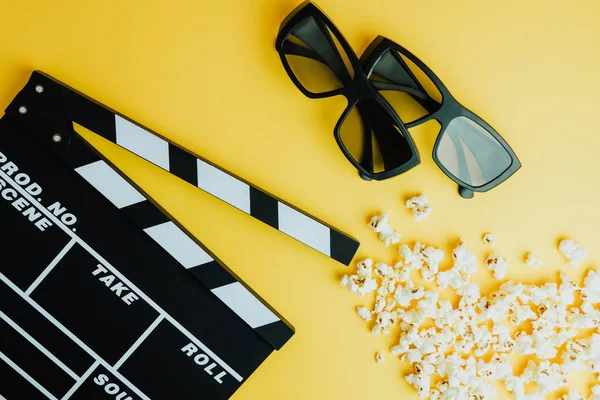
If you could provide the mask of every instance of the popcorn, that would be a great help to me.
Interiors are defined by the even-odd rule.
[[[562,400],[585,400],[583,396],[582,397],[576,389],[570,389],[568,393],[560,398]]]
[[[385,243],[386,248],[391,244],[395,244],[399,243],[401,237],[400,233],[396,232],[389,226],[388,221],[388,216],[385,212],[379,216],[373,216],[369,224],[369,225],[375,232],[379,234],[379,240]]]
[[[525,355],[531,354],[535,354],[534,342],[533,337],[527,334],[526,331],[520,331],[515,334],[515,338],[516,342],[515,347],[515,351]]]
[[[600,304],[600,273],[590,270],[581,286],[571,281],[563,271],[558,282],[548,282],[542,285],[528,285],[511,281],[503,282],[498,289],[482,297],[478,284],[471,281],[471,275],[476,272],[476,257],[461,240],[452,253],[453,264],[449,269],[439,272],[445,254],[442,250],[417,242],[412,248],[404,244],[397,249],[402,259],[392,266],[367,259],[357,263],[357,273],[342,277],[341,285],[362,296],[377,291],[372,312],[366,307],[357,307],[357,314],[366,321],[374,320],[372,334],[387,335],[399,325],[399,343],[390,349],[392,354],[413,365],[415,371],[405,377],[408,383],[415,387],[420,397],[438,400],[483,400],[497,398],[494,382],[500,379],[516,400],[545,400],[546,394],[569,386],[568,373],[581,371],[600,373]],[[491,254],[485,262],[497,280],[505,278],[508,264],[501,255]],[[508,358],[514,354],[537,356],[538,362],[531,361],[519,376],[515,376]],[[571,263],[583,260],[581,245],[561,243],[562,251],[568,248]],[[459,298],[457,308],[448,300],[440,300],[439,289],[451,287]],[[373,218],[373,228],[385,231],[384,236],[394,231],[387,225],[387,215]],[[419,270],[424,281],[432,285],[419,286],[411,281],[412,270]],[[580,329],[594,328],[597,332],[588,339],[577,338]],[[527,264],[536,267],[541,266],[541,260],[528,252]],[[562,399],[580,400],[582,395],[571,389]],[[592,389],[591,400],[600,400],[600,383]],[[494,245],[496,240],[491,233],[484,236],[485,244]],[[537,391],[524,393],[527,384],[536,384]],[[377,352],[374,357],[378,363],[383,362],[384,356]],[[432,378],[439,374],[441,380],[432,385]],[[531,329],[520,326],[529,321]],[[575,303],[579,295],[582,304]]]
[[[518,326],[528,320],[532,320],[537,318],[537,315],[533,311],[529,305],[517,305],[512,311],[512,315],[510,315],[509,320],[513,325]]]
[[[371,321],[372,317],[371,316],[371,311],[365,307],[357,307],[357,312],[360,317],[365,321]]]
[[[491,246],[495,246],[496,244],[496,238],[492,233],[488,233],[483,236],[483,242],[487,245]]]
[[[507,272],[508,264],[506,260],[501,256],[496,254],[492,254],[486,259],[485,263],[489,269],[493,271],[493,276],[498,280],[503,279]]]
[[[350,279],[348,275],[346,273],[342,278],[340,282],[340,284],[342,287],[346,287],[350,283]]]
[[[376,263],[375,275],[381,278],[385,277],[388,278],[394,278],[395,276],[395,272],[394,268],[384,263]]]
[[[400,246],[398,252],[403,257],[404,261],[404,265],[412,269],[421,269],[423,265],[423,261],[421,253],[421,244],[417,242],[414,247],[414,250],[412,250],[406,245]]]
[[[578,267],[582,261],[586,259],[588,255],[588,251],[582,248],[581,244],[576,244],[573,240],[569,239],[565,239],[560,242],[559,246],[559,250],[570,263],[571,267]]]
[[[582,289],[581,297],[584,302],[593,304],[600,303],[600,273],[590,270],[584,280],[584,286]]]
[[[432,282],[435,278],[439,271],[439,265],[445,256],[443,251],[430,246],[425,249],[422,253],[422,257],[424,264],[421,270],[421,275],[425,282]]]
[[[596,400],[600,399],[600,385],[596,385],[591,388],[592,394],[592,395],[590,398],[590,400]]]
[[[429,376],[425,374],[411,374],[406,376],[405,375],[405,380],[410,384],[417,390],[417,394],[419,397],[428,398],[431,387],[431,381]]]
[[[543,261],[539,258],[531,253],[527,253],[526,256],[526,265],[527,265],[534,268],[538,268],[543,265]]]
[[[466,248],[466,244],[461,240],[459,244],[453,251],[454,267],[462,272],[470,274],[474,273],[476,270],[476,258],[474,254]]]
[[[475,283],[468,283],[457,290],[457,294],[461,295],[461,299],[459,305],[461,308],[468,304],[474,304],[478,302],[480,298],[480,293],[479,286]]]
[[[413,300],[417,300],[423,297],[425,293],[424,288],[420,286],[416,288],[411,282],[404,286],[398,285],[394,294],[394,298],[401,307],[408,307]]]
[[[397,304],[397,302],[392,298],[387,298],[386,300],[385,311],[391,312]]]
[[[406,207],[412,210],[414,218],[417,222],[429,216],[429,214],[433,211],[433,207],[428,204],[425,195],[421,195],[410,198],[406,202]]]
[[[530,374],[533,382],[537,383],[539,393],[550,393],[563,387],[568,387],[569,381],[565,372],[561,370],[557,364],[551,364],[548,360],[541,361],[538,366],[531,359],[523,374]]]
[[[580,290],[579,286],[574,284],[567,276],[565,272],[561,272],[560,275],[561,285],[560,285],[557,293],[560,300],[560,304],[567,306],[572,304],[575,300],[575,292],[581,291]]]
[[[469,281],[468,274],[464,274],[459,270],[454,267],[449,270],[440,272],[437,277],[437,283],[440,288],[443,289],[449,286],[456,290],[466,285]]]
[[[396,282],[395,278],[383,278],[380,286],[377,291],[378,296],[385,296],[389,294],[394,292],[396,288]]]
[[[357,275],[360,277],[372,277],[373,268],[373,260],[369,258],[366,259],[357,263]]]
[[[349,276],[345,275],[341,281],[341,286],[349,288],[351,292],[359,294],[361,296],[363,296],[376,290],[377,290],[378,286],[377,282],[373,279],[368,277],[360,277],[359,275],[355,275]]]

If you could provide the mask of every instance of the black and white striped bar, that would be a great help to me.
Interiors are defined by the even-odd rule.
[[[347,235],[236,176],[214,165],[165,139],[160,136],[49,76],[36,71],[24,89],[21,104],[25,102],[61,101],[65,110],[54,109],[55,112],[63,112],[67,121],[76,123],[139,156],[251,216],[292,237],[325,255],[345,265],[349,265],[359,247],[359,241]],[[42,85],[44,89],[43,96],[31,97],[27,94],[34,93],[36,85]],[[18,109],[19,103],[13,106]],[[40,107],[48,107],[44,103]]]
[[[272,196],[205,161],[196,157],[115,113],[115,130],[113,142],[122,147],[205,191],[238,209],[264,222],[327,256],[348,265],[352,259],[358,247],[358,243],[354,240],[306,214],[278,200]]]

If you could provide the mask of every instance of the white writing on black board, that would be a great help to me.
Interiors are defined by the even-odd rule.
[[[11,202],[12,206],[37,227],[40,231],[44,231],[49,227],[53,226],[53,223],[39,212],[36,207],[23,197],[19,195],[18,191],[11,187],[4,180],[0,179],[0,197],[5,200]],[[42,189],[39,184],[33,182],[30,176],[23,172],[19,172],[19,167],[13,162],[9,160],[4,154],[0,152],[0,170],[7,176],[11,178],[14,183],[22,188],[30,195],[34,197],[41,195]],[[46,208],[53,213],[64,224],[68,226],[74,225],[77,221],[77,217],[73,214],[68,212],[58,201]],[[36,202],[42,202],[39,197]]]
[[[112,396],[117,400],[133,400],[133,398],[127,394],[127,392],[121,390],[118,384],[114,383],[109,383],[110,381],[109,377],[104,374],[100,374],[94,378],[94,382],[99,386],[103,386],[106,393]]]
[[[182,348],[181,351],[185,353],[189,357],[199,366],[204,367],[203,370],[209,375],[213,376],[215,381],[222,385],[222,378],[228,374],[224,371],[214,370],[218,363],[213,362],[206,354],[197,352],[199,351],[197,346],[191,343]]]
[[[98,263],[96,270],[91,273],[99,278],[97,279],[105,285],[105,286],[125,303],[129,305],[140,298],[134,293],[113,275],[108,272],[107,268]]]
[[[5,200],[11,202],[12,206],[37,227],[42,232],[53,225],[51,221],[46,218],[37,208],[29,203],[25,198],[21,197],[17,191],[7,185],[7,184],[4,180],[0,179],[0,197]]]

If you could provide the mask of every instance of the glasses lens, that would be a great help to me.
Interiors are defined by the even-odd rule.
[[[440,138],[436,153],[439,162],[453,175],[461,181],[471,186],[477,187],[482,186],[492,181],[508,169],[512,162],[512,158],[498,140],[483,127],[467,117],[458,117],[452,120]]]
[[[341,88],[353,79],[354,72],[347,54],[336,35],[323,23],[312,16],[308,16],[295,26],[286,39],[283,49],[286,61],[296,78],[305,89],[312,93],[319,94]]]
[[[422,69],[407,57],[394,49],[390,49],[385,52],[377,62],[370,73],[369,78],[372,81],[405,86],[420,92],[421,96],[410,94],[399,89],[394,90],[392,85],[379,91],[382,95],[394,109],[398,114],[401,120],[406,123],[411,122],[435,111],[441,103],[442,99],[442,94],[433,82]]]
[[[366,170],[372,173],[380,173],[394,169],[408,162],[413,155],[413,150],[402,132],[386,110],[373,99],[361,100],[349,113],[344,120],[340,128],[340,136],[342,144],[354,160]]]

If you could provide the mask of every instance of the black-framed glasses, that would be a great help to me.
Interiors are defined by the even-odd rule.
[[[360,59],[361,64],[373,87],[382,94],[397,112],[407,130],[435,119],[441,127],[433,149],[433,159],[442,171],[459,185],[461,197],[472,198],[475,192],[484,192],[502,183],[512,175],[522,166],[514,152],[496,130],[478,116],[460,104],[450,93],[446,87],[429,67],[405,48],[386,38],[379,36],[369,46]],[[426,98],[415,94],[415,91],[427,94]],[[413,90],[407,91],[407,87]]]
[[[276,48],[286,71],[296,86],[309,98],[323,98],[342,94],[349,102],[334,128],[334,136],[344,155],[359,171],[361,178],[368,180],[382,180],[405,172],[420,162],[419,155],[408,129],[432,120],[437,120],[441,126],[433,151],[433,158],[442,171],[459,185],[461,197],[472,198],[475,191],[484,192],[500,184],[520,168],[521,164],[510,147],[495,130],[479,117],[458,103],[439,79],[423,62],[398,44],[380,36],[373,41],[359,60],[340,32],[326,15],[313,3],[306,1],[295,9],[282,23],[276,42]]]
[[[330,20],[316,5],[308,1],[295,9],[282,23],[276,42],[276,48],[279,53],[284,67],[294,84],[309,98],[324,98],[342,94],[347,98],[348,104],[334,128],[334,136],[344,155],[358,170],[362,178],[368,180],[382,180],[402,173],[417,165],[420,161],[417,150],[408,132],[391,106],[372,86],[362,69],[358,58],[340,32]],[[414,95],[426,97],[415,91]],[[411,88],[403,88],[410,92]]]

